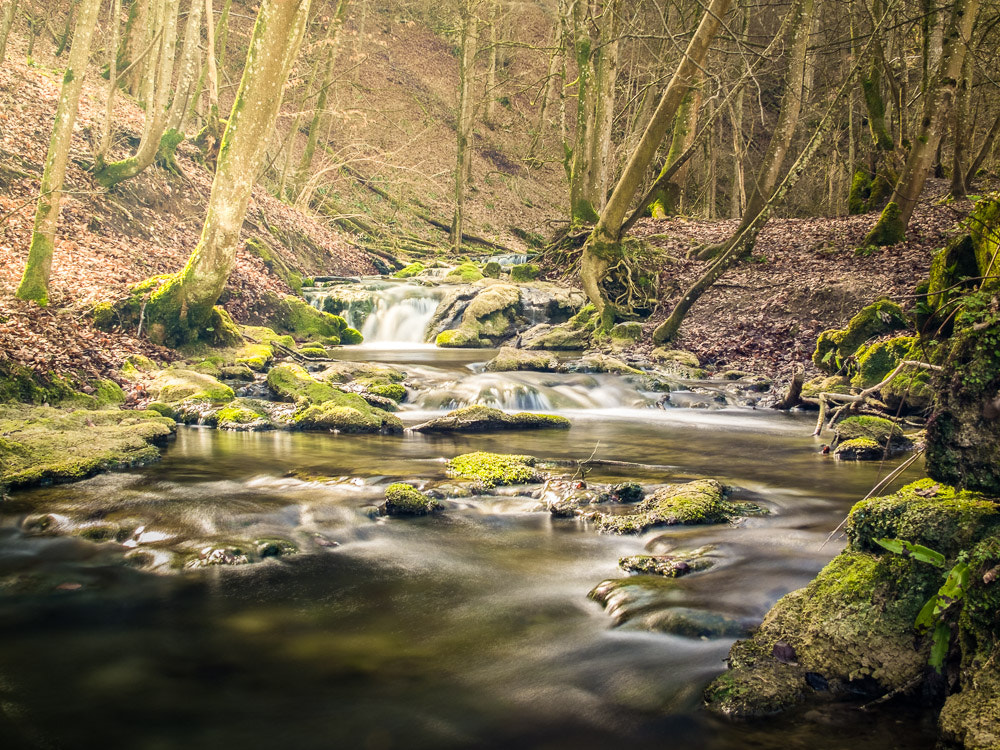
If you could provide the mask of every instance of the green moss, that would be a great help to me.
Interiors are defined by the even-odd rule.
[[[329,363],[323,371],[317,375],[317,379],[325,382],[336,383],[344,383],[357,380],[363,380],[367,382],[377,382],[400,383],[406,379],[406,373],[388,366],[364,362],[352,362],[342,361]]]
[[[302,367],[295,364],[284,363],[272,367],[267,374],[267,385],[277,397],[283,400],[301,403],[316,404],[337,399],[341,395],[345,395],[342,391],[328,384],[316,380]]]
[[[156,460],[159,456],[157,445],[162,445],[174,430],[173,422],[152,411],[88,410],[67,411],[48,407],[0,407],[0,481],[0,485],[21,486],[81,479],[102,471],[139,465]]]
[[[255,372],[264,372],[273,357],[273,350],[271,346],[264,344],[249,343],[242,347],[236,354],[233,359],[233,365],[243,365]]]
[[[149,383],[148,392],[154,400],[168,404],[175,404],[182,401],[202,401],[217,404],[222,404],[234,400],[234,391],[212,376],[182,369],[169,369],[158,372]]]
[[[484,370],[492,372],[530,371],[547,372],[557,371],[559,367],[559,361],[554,355],[544,352],[532,351],[510,347],[502,347],[495,357],[486,364]]]
[[[122,377],[131,382],[141,379],[145,375],[153,373],[159,370],[159,366],[150,359],[142,355],[134,354],[127,356],[121,368],[120,373]]]
[[[448,461],[448,475],[456,478],[478,480],[485,488],[493,488],[499,485],[513,485],[541,481],[541,474],[534,468],[536,460],[533,456],[521,455],[499,454],[484,452],[476,452],[458,456]]]
[[[499,263],[494,261],[491,261],[486,263],[483,269],[484,275],[489,278],[499,278],[501,271],[501,267]]]
[[[537,279],[539,274],[540,269],[537,265],[529,263],[513,265],[510,272],[510,278],[513,283],[521,283],[533,281]]]
[[[94,326],[100,330],[109,331],[113,329],[119,320],[113,304],[108,301],[101,301],[94,305],[90,312],[90,316]]]
[[[340,336],[342,345],[357,345],[363,343],[363,336],[357,329],[350,327],[346,327],[341,332]]]
[[[93,395],[99,407],[116,406],[123,404],[126,400],[126,395],[120,386],[113,381],[106,379],[97,380],[94,386],[95,390]]]
[[[406,389],[403,385],[396,383],[382,383],[377,382],[366,385],[366,392],[379,396],[391,399],[397,402],[402,401],[406,396]]]
[[[642,324],[638,323],[620,323],[613,326],[609,333],[611,339],[626,342],[638,342],[642,336]]]
[[[393,483],[385,489],[385,501],[379,509],[383,515],[400,515],[413,516],[424,515],[444,508],[441,504],[434,499],[426,497],[415,488],[405,483]]]
[[[876,441],[868,438],[853,438],[839,443],[834,452],[835,456],[843,460],[880,460],[885,454],[885,447]]]
[[[959,491],[930,479],[921,479],[904,487],[896,493],[859,502],[852,509],[848,518],[847,531],[850,549],[857,551],[882,551],[874,540],[881,538],[898,538],[932,548],[951,558],[961,550],[970,547],[984,535],[1000,525],[1000,508],[992,501],[976,493]]]
[[[239,430],[252,430],[269,429],[274,426],[266,409],[266,403],[258,400],[238,398],[218,411],[215,416],[218,429]]]
[[[466,262],[452,269],[445,277],[445,281],[457,281],[463,283],[472,283],[485,277],[477,266],[470,262]]]
[[[307,430],[334,430],[347,433],[374,432],[384,431],[391,432],[402,432],[402,422],[392,414],[371,406],[356,394],[339,392],[337,396],[321,403],[302,406],[294,415],[293,422],[298,429]]]
[[[421,262],[417,261],[408,265],[392,274],[395,278],[409,278],[417,275],[424,271],[426,267]]]
[[[868,210],[867,205],[868,199],[871,194],[871,177],[867,169],[859,169],[854,172],[849,191],[848,201],[849,215],[857,215],[865,213]]]
[[[864,389],[880,383],[908,354],[913,348],[918,339],[914,336],[902,336],[877,342],[869,346],[863,345],[856,352],[856,373],[851,382],[854,387]]]
[[[885,206],[877,223],[863,241],[865,246],[880,247],[897,244],[905,240],[906,224],[903,222],[899,205],[894,202],[890,202]]]
[[[307,345],[299,349],[298,353],[306,357],[324,359],[329,358],[329,353],[325,348],[314,345]]]
[[[871,440],[882,446],[887,445],[890,441],[894,443],[902,442],[904,438],[901,428],[893,422],[885,418],[868,415],[860,415],[848,417],[835,425],[835,429],[838,439],[842,441],[863,438]]]
[[[444,348],[480,348],[488,345],[488,342],[481,340],[477,334],[473,331],[463,329],[451,329],[443,331],[437,335],[435,342],[436,346]]]
[[[699,368],[701,364],[697,356],[690,352],[676,349],[669,349],[658,347],[651,354],[651,358],[657,362],[675,362],[686,367],[695,368]]]
[[[820,335],[813,357],[814,364],[821,370],[828,373],[835,373],[842,368],[846,359],[855,353],[860,346],[870,339],[908,327],[909,321],[899,305],[886,299],[882,299],[860,310],[849,322],[847,328],[827,330]]]
[[[737,503],[727,501],[725,487],[715,480],[698,480],[681,485],[672,485],[659,490],[625,514],[605,514],[597,517],[597,526],[600,531],[622,534],[640,533],[651,527],[664,525],[721,523],[730,521],[742,515],[759,514],[763,511],[752,503]]]
[[[324,346],[339,345],[343,331],[349,327],[342,317],[317,310],[303,300],[291,295],[281,297],[271,294],[263,296],[260,305],[260,311],[276,332],[289,334],[298,341],[315,341]]]

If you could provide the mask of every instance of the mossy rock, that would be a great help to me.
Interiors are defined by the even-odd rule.
[[[691,573],[709,569],[715,565],[716,559],[713,553],[716,547],[709,545],[689,551],[680,551],[665,555],[633,555],[619,559],[619,565],[624,571],[635,574],[655,575],[671,578],[681,577]]]
[[[385,489],[385,502],[379,506],[380,515],[395,516],[422,516],[443,509],[443,505],[436,500],[426,496],[410,485],[403,483],[392,483]]]
[[[652,527],[684,524],[708,524],[728,522],[740,516],[763,513],[762,509],[751,503],[734,502],[727,500],[725,486],[714,480],[707,479],[661,488],[625,514],[604,514],[595,519],[599,531],[622,534],[641,533]]]
[[[217,347],[236,347],[242,345],[244,342],[240,328],[226,310],[220,306],[214,306],[207,327],[205,328],[201,338],[212,346]]]
[[[520,413],[509,415],[499,409],[480,405],[475,405],[458,409],[415,426],[411,429],[417,432],[439,433],[466,432],[492,432],[510,430],[535,429],[568,429],[571,421],[561,416],[530,413]]]
[[[349,326],[342,330],[340,335],[341,341],[341,345],[358,345],[363,343],[364,337],[358,330]]]
[[[372,382],[365,385],[365,391],[369,394],[382,397],[398,403],[404,400],[407,394],[405,386],[398,383],[388,382]]]
[[[864,389],[880,383],[904,359],[908,357],[918,342],[918,338],[914,336],[901,336],[875,342],[870,345],[862,345],[856,352],[856,373],[852,379],[851,383],[855,388]]]
[[[700,368],[701,364],[697,356],[690,352],[683,350],[658,347],[653,350],[650,356],[654,362],[663,363],[676,363],[683,366],[691,368]]]
[[[16,487],[82,479],[105,470],[143,465],[159,459],[159,449],[175,430],[174,422],[152,411],[104,410],[62,410],[50,407],[28,407],[20,405],[0,408],[0,486]]]
[[[370,406],[360,395],[340,392],[337,397],[323,402],[304,406],[297,411],[293,418],[293,426],[302,430],[334,431],[348,433],[401,432],[403,428],[401,421],[393,415],[381,409]]]
[[[319,342],[323,347],[340,345],[342,333],[349,327],[343,318],[314,308],[300,298],[290,295],[282,297],[268,293],[262,299],[258,312],[275,331],[291,335],[295,340]]]
[[[345,395],[343,391],[329,384],[315,379],[300,365],[288,363],[282,363],[271,368],[267,375],[267,385],[277,398],[301,404],[318,404],[328,401],[338,400],[340,396]]]
[[[642,339],[642,324],[626,322],[617,324],[612,327],[609,333],[612,340],[624,343],[635,343]]]
[[[435,340],[435,345],[442,348],[480,348],[489,346],[489,342],[479,338],[478,334],[474,331],[461,328],[445,330],[438,334]]]
[[[882,299],[864,308],[849,321],[847,328],[827,330],[820,334],[813,357],[814,364],[821,370],[828,373],[835,373],[842,368],[846,359],[857,351],[859,347],[870,339],[909,327],[910,323],[907,317],[899,305],[887,299]]]
[[[233,400],[234,394],[232,389],[212,376],[184,369],[168,369],[157,372],[147,386],[148,393],[154,401],[167,404],[176,404],[183,401],[200,401],[215,404],[224,404]]]
[[[500,485],[511,485],[531,483],[541,481],[543,475],[535,468],[536,458],[526,455],[497,454],[486,452],[475,452],[458,456],[448,461],[448,476],[455,478],[476,480],[485,488],[490,489]]]
[[[484,277],[496,279],[500,277],[501,271],[501,267],[499,263],[491,260],[484,265],[483,269]]]
[[[834,451],[835,457],[842,460],[857,460],[872,461],[882,459],[885,455],[885,446],[874,440],[862,437],[845,440],[837,445]]]
[[[816,398],[822,393],[828,393],[849,394],[853,392],[848,378],[844,376],[833,375],[831,376],[819,376],[804,383],[801,394],[803,398]]]
[[[246,364],[236,364],[223,366],[220,371],[220,377],[227,380],[250,382],[254,380],[254,371]]]
[[[532,327],[522,334],[520,345],[523,350],[561,350],[566,351],[586,349],[590,344],[590,332],[573,326],[568,323],[553,325],[543,323]]]
[[[241,331],[245,339],[254,343],[270,347],[276,343],[292,350],[295,346],[295,341],[291,335],[285,334],[280,334],[272,328],[264,326],[254,326],[248,325],[241,327]]]
[[[406,373],[390,366],[365,362],[357,362],[342,361],[327,363],[324,370],[317,374],[317,379],[331,383],[345,383],[361,379],[368,382],[402,383],[406,378]]]
[[[261,431],[274,429],[275,425],[268,412],[267,403],[259,400],[238,398],[221,409],[215,414],[216,426],[220,429],[238,431]]]
[[[512,266],[510,272],[510,280],[515,283],[524,283],[533,281],[537,279],[539,274],[540,269],[537,265],[529,263],[525,263]]]
[[[858,695],[866,681],[873,697],[916,684],[926,672],[929,652],[929,638],[915,647],[913,623],[921,607],[942,583],[939,569],[894,554],[876,555],[848,551],[838,556],[805,588],[786,595],[770,611],[750,641],[735,644],[730,653],[730,671],[715,680],[706,691],[705,698],[710,710],[736,718],[764,716],[797,704],[815,692],[808,681],[810,674],[822,676],[824,686],[835,695]]]
[[[834,428],[838,441],[847,441],[857,439],[867,439],[883,447],[890,445],[897,447],[902,447],[908,445],[910,441],[904,436],[901,428],[893,422],[885,418],[868,415],[850,416],[837,423]]]
[[[317,359],[328,359],[330,355],[328,351],[323,347],[312,345],[307,345],[298,349],[298,353],[308,358]]]
[[[410,278],[418,275],[423,272],[426,268],[423,263],[417,261],[406,266],[392,274],[394,278]]]
[[[848,517],[847,530],[849,549],[856,551],[880,552],[882,548],[874,540],[882,538],[901,539],[932,548],[950,558],[1000,527],[1000,507],[994,501],[974,492],[958,491],[926,477],[906,486],[894,494],[861,501],[853,507]]]
[[[448,272],[443,279],[446,283],[471,283],[484,278],[484,275],[476,265],[470,262],[466,262],[459,265]]]
[[[560,369],[559,360],[554,356],[547,353],[532,351],[510,347],[502,347],[494,358],[485,365],[484,370],[491,372],[530,371],[545,372],[554,372]]]
[[[626,375],[643,375],[642,371],[629,365],[614,357],[601,354],[584,356],[578,363],[569,365],[569,369],[580,372],[603,373]]]
[[[121,367],[120,374],[123,378],[131,382],[143,379],[146,375],[154,373],[160,369],[158,365],[150,359],[142,355],[134,354],[127,356]]]

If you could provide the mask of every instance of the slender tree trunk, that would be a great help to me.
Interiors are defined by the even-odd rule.
[[[967,187],[965,179],[967,167],[969,145],[972,129],[970,120],[971,110],[971,99],[970,90],[972,83],[972,55],[966,54],[962,76],[958,84],[952,121],[953,145],[952,176],[949,194],[956,199],[965,198],[967,193]]]
[[[628,161],[596,226],[584,247],[581,263],[581,280],[585,292],[599,313],[602,327],[609,327],[614,320],[615,312],[602,287],[611,262],[621,254],[620,233],[629,205],[642,185],[643,177],[674,118],[679,107],[703,62],[723,16],[727,13],[732,0],[712,0],[673,75],[643,135]]]
[[[943,50],[938,70],[928,91],[918,134],[914,140],[905,165],[889,203],[865,240],[866,245],[882,246],[894,244],[904,239],[908,224],[934,161],[962,71],[967,48],[979,6],[979,0],[955,0],[947,32],[943,41]]]
[[[93,35],[96,27],[101,0],[81,0],[69,58],[55,115],[54,125],[42,176],[31,241],[26,265],[16,293],[20,299],[37,301],[41,306],[48,303],[48,288],[63,186],[82,85],[87,67]]]
[[[491,8],[490,31],[490,46],[484,97],[484,119],[486,123],[493,123],[495,115],[497,70],[498,56],[498,30],[500,7],[498,3]]]
[[[537,123],[527,155],[527,161],[533,165],[536,152],[543,138],[544,133],[547,128],[547,122],[546,118],[550,102],[560,95],[556,90],[560,80],[557,75],[559,52],[557,48],[550,55],[545,86],[541,98]],[[559,48],[559,34],[558,29],[554,35],[554,47]]]
[[[4,62],[6,55],[6,46],[10,30],[16,17],[18,5],[18,0],[8,0],[4,6],[2,17],[0,17],[0,65]]]
[[[472,100],[473,68],[476,45],[477,26],[478,22],[472,2],[467,0],[462,5],[462,21],[460,51],[459,88],[459,100],[457,116],[457,144],[455,178],[455,202],[454,215],[451,230],[451,243],[456,252],[460,250],[463,234],[465,199],[468,174],[471,166],[471,141],[473,123]]]
[[[247,62],[223,139],[201,239],[183,270],[171,277],[150,296],[146,311],[151,340],[172,344],[193,340],[203,332],[234,265],[239,236],[254,183],[281,104],[282,92],[293,61],[298,52],[309,11],[309,0],[263,0],[250,42]]]
[[[797,0],[790,13],[794,14],[790,31],[790,58],[785,80],[785,88],[777,121],[759,172],[752,187],[741,223],[734,234],[734,238],[752,222],[770,198],[784,171],[784,162],[798,124],[803,100],[807,49],[813,18],[813,0]],[[732,243],[731,239],[719,245],[708,246],[698,253],[698,258],[707,259],[725,252]]]
[[[106,103],[104,119],[101,126],[101,131],[95,154],[95,164],[98,168],[105,163],[105,159],[110,148],[114,103],[119,83],[118,78],[119,36],[119,26],[121,9],[120,4],[121,0],[113,0],[109,20],[111,35],[108,51],[108,93]]]
[[[613,126],[615,111],[615,94],[618,80],[619,38],[621,31],[623,0],[609,0],[604,4],[600,54],[597,59],[594,79],[595,103],[593,124],[591,132],[588,187],[587,192],[594,209],[602,210],[606,202],[610,179],[611,157],[614,138]]]
[[[133,96],[139,96],[145,76],[146,66],[154,64],[149,59],[139,60],[138,55],[146,48],[153,37],[154,31],[150,32],[152,11],[151,3],[157,0],[135,0],[131,9],[125,48],[127,61],[134,66],[128,80],[128,91]]]
[[[585,0],[575,0],[573,17],[574,51],[577,70],[577,106],[574,142],[570,164],[570,219],[572,224],[593,223],[598,217],[590,193],[590,165],[592,130],[595,126],[596,97],[594,83],[595,57],[600,40],[596,24],[590,22],[590,4]]]
[[[166,129],[170,97],[173,87],[173,71],[176,43],[179,0],[165,0],[162,9],[162,33],[160,39],[157,69],[150,68],[147,74],[148,81],[144,84],[150,95],[142,138],[135,155],[125,160],[104,165],[94,173],[94,179],[106,188],[111,188],[123,181],[134,177],[153,164],[161,148],[161,142]]]
[[[701,86],[704,81],[704,73],[698,69],[690,89],[685,96],[675,117],[670,146],[658,179],[662,178],[665,173],[692,144],[696,135],[698,119],[702,98]],[[660,189],[649,206],[650,215],[655,219],[663,219],[679,211],[681,195],[688,174],[690,162],[686,162],[680,169],[675,172],[674,178]]]
[[[191,0],[186,21],[180,61],[180,70],[174,90],[174,95],[168,110],[165,129],[160,139],[156,160],[167,169],[180,175],[180,168],[176,161],[176,150],[185,138],[184,127],[191,97],[197,81],[199,66],[202,12],[204,8],[204,0]]]
[[[987,158],[1000,132],[1000,114],[998,114],[979,149],[976,156],[972,161],[965,177],[965,182],[966,186],[971,185],[977,175],[980,168]]]

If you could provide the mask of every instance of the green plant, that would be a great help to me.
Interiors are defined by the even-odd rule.
[[[915,620],[915,627],[922,633],[932,630],[932,643],[929,664],[940,674],[950,646],[952,626],[963,604],[970,580],[970,571],[965,552],[958,554],[957,562],[945,575],[945,581],[935,594],[922,607]],[[897,539],[882,538],[874,540],[887,550],[942,569],[946,568],[946,559],[941,553],[924,546]]]

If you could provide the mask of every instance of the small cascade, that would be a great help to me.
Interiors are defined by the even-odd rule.
[[[548,373],[521,372],[517,373],[480,373],[457,379],[449,378],[430,383],[428,388],[417,391],[411,400],[413,407],[420,410],[448,410],[473,405],[484,405],[512,411],[556,411],[566,409],[634,409],[655,406],[659,400],[657,394],[646,394],[617,376],[577,374],[573,375],[555,375]]]
[[[424,344],[426,337],[426,330],[442,295],[440,289],[407,282],[400,282],[381,279],[359,284],[329,285],[304,290],[306,298],[313,307],[344,317],[350,326],[361,331],[367,344]]]
[[[385,289],[374,297],[374,305],[361,330],[366,343],[397,343],[420,344],[425,342],[427,327],[437,308],[441,294],[437,289],[414,285],[400,285]]]

